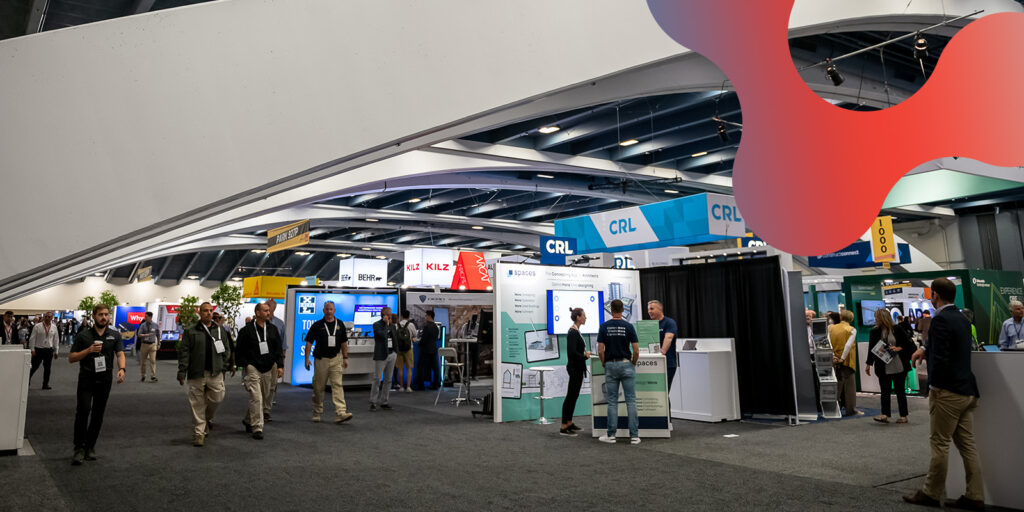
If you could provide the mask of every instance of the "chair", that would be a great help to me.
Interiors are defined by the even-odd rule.
[[[438,354],[442,359],[442,373],[446,370],[450,371],[452,376],[453,384],[459,387],[457,398],[455,400],[457,404],[463,400],[462,393],[464,386],[462,378],[464,363],[459,363],[457,351],[452,347],[442,347],[438,349]],[[441,394],[444,390],[443,382],[441,386],[438,390],[434,405],[436,406],[439,400]]]

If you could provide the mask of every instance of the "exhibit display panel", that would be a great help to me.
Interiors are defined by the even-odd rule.
[[[494,352],[499,363],[494,366],[495,397],[494,422],[538,419],[540,412],[539,401],[533,398],[540,395],[539,376],[529,368],[536,366],[554,367],[545,376],[545,396],[554,397],[544,403],[545,411],[560,411],[568,385],[566,346],[566,331],[552,335],[548,333],[548,290],[561,290],[585,292],[581,297],[589,308],[589,296],[602,291],[604,316],[610,318],[609,306],[612,300],[621,299],[626,307],[622,318],[632,323],[641,317],[639,275],[636,270],[569,267],[500,263],[495,268],[495,321]],[[591,402],[584,396],[592,392],[589,381],[585,380],[573,414],[583,416],[591,414]],[[596,335],[585,335],[587,349],[596,352]],[[600,317],[588,315],[587,328],[597,328]],[[568,315],[569,308],[586,306],[566,303],[557,310]]]
[[[735,342],[732,338],[710,339],[691,339],[683,338],[676,341],[678,363],[677,372],[669,392],[671,407],[671,417],[676,418],[708,422],[740,420],[739,395],[736,371]],[[693,349],[687,350],[692,345]]]
[[[116,306],[114,314],[114,327],[121,335],[122,339],[122,343],[126,352],[131,352],[136,341],[135,336],[147,309],[145,306]]]
[[[667,384],[667,365],[665,355],[641,353],[635,368],[636,401],[640,438],[670,438],[669,400]],[[592,438],[607,434],[607,399],[605,391],[605,370],[597,355],[591,357],[592,380],[591,384],[592,428]],[[628,424],[628,414],[623,390],[619,388],[617,437],[629,437]]]
[[[981,463],[986,504],[1015,509],[1024,509],[1024,493],[1021,489],[1020,478],[1024,471],[1024,442],[1020,441],[1020,431],[1024,421],[1024,352],[971,352],[972,368],[981,396],[974,414],[974,436]],[[947,496],[954,497],[959,496],[965,492],[965,478],[962,460],[955,446],[951,442],[946,487]]]
[[[286,301],[287,311],[286,319],[288,352],[285,359],[285,381],[295,385],[311,384],[313,376],[312,365],[308,371],[304,366],[306,345],[304,339],[312,324],[323,317],[323,305],[330,300],[336,307],[335,318],[343,322],[348,330],[349,366],[345,372],[344,385],[370,384],[373,371],[373,347],[372,324],[380,319],[380,311],[387,306],[396,314],[400,311],[398,293],[395,289],[379,290],[365,290],[310,288],[288,288]]]
[[[31,351],[23,348],[19,345],[5,345],[0,347],[0,387],[6,391],[0,395],[0,450],[15,450],[23,448],[30,367]]]

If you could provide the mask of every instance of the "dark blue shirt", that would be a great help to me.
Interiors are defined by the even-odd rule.
[[[605,361],[620,359],[631,359],[631,344],[638,343],[637,335],[633,326],[624,320],[618,319],[613,319],[605,322],[600,326],[598,336],[598,344],[605,344]]]
[[[668,332],[674,336],[666,355],[667,367],[675,367],[677,364],[677,358],[675,354],[676,350],[677,326],[676,322],[672,319],[668,317],[663,317],[659,322],[659,345],[664,342],[665,336]]]

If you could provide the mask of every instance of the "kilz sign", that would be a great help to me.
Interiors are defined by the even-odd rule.
[[[445,249],[413,249],[405,251],[404,272],[404,284],[408,286],[422,286],[426,287],[439,286],[446,286],[451,283],[455,269],[454,261],[455,257],[454,251]]]

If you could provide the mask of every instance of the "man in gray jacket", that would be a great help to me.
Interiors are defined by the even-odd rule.
[[[391,308],[385,307],[381,310],[381,319],[373,324],[374,344],[374,378],[371,389],[370,398],[370,411],[376,411],[378,407],[390,411],[389,398],[392,376],[397,356],[396,349],[397,335]]]
[[[222,327],[212,322],[213,307],[208,301],[200,304],[199,313],[200,320],[196,325],[186,328],[178,351],[179,363],[177,379],[182,387],[188,379],[188,396],[193,414],[193,446],[202,447],[210,429],[209,424],[225,395],[224,377],[223,373],[230,368],[230,334]]]

